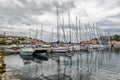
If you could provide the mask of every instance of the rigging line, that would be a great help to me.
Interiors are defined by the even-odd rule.
[[[59,21],[59,23],[60,24],[63,31],[63,35],[66,42],[67,42],[67,38],[66,38],[65,29],[64,29],[64,25],[62,25],[62,23],[64,24],[64,20],[62,19],[62,21],[61,20],[60,16],[59,16],[58,21]],[[59,29],[60,29],[60,26],[59,26]],[[62,22],[63,21],[63,22]],[[60,30],[59,31],[60,31]]]
[[[60,24],[61,26],[65,42],[67,42],[67,39],[66,39],[65,29],[64,29],[64,18],[62,18],[62,23],[60,19]],[[63,24],[62,24],[63,23]]]
[[[76,29],[74,25],[73,24],[73,23],[71,19],[71,25],[72,23],[71,28],[73,27],[73,30],[75,31]],[[73,37],[74,39],[74,37],[75,36],[71,35]],[[73,38],[73,43],[74,41],[74,40]],[[72,30],[72,32],[73,32],[73,31]],[[75,33],[75,32],[74,32],[74,33]]]

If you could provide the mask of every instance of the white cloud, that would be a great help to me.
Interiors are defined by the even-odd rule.
[[[82,24],[87,24],[88,22],[93,23],[97,23],[104,28],[109,30],[110,32],[111,30],[111,34],[115,34],[115,30],[112,31],[111,26],[117,29],[120,25],[119,23],[120,19],[120,18],[117,17],[120,16],[120,6],[119,8],[120,1],[118,0],[111,0],[113,1],[105,0],[0,0],[0,31],[2,34],[4,30],[5,31],[12,33],[12,31],[17,34],[19,33],[21,36],[20,31],[23,35],[23,32],[27,30],[25,27],[25,26],[29,26],[34,29],[36,28],[34,27],[39,27],[40,29],[41,23],[43,24],[43,28],[45,32],[46,36],[45,37],[47,36],[47,33],[50,34],[52,30],[53,27],[56,34],[56,6],[58,2],[59,12],[60,18],[64,18],[65,28],[67,31],[68,27],[68,12],[70,11],[71,16],[71,20],[73,27],[75,27],[76,15],[80,20]],[[116,33],[120,33],[117,31]],[[110,23],[110,25],[107,24]],[[107,28],[106,27],[107,25]]]

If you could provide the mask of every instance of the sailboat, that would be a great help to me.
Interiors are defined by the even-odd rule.
[[[58,24],[59,24],[58,17],[58,6],[57,8],[57,38],[58,40],[56,46],[52,47],[51,52],[58,53],[64,53],[68,51],[68,48],[64,46],[60,46],[60,40],[59,42],[60,39],[59,34],[59,30],[60,28]],[[63,23],[63,25],[64,25],[64,24]]]
[[[31,47],[24,47],[20,50],[20,54],[23,55],[32,55],[34,51],[35,50]]]
[[[21,48],[20,53],[22,55],[32,55],[34,52],[34,50],[31,45],[29,46],[23,46],[25,47]],[[30,38],[29,40],[30,36],[30,30],[29,28],[28,35],[28,40],[30,44]]]
[[[34,48],[35,52],[35,54],[42,54],[47,53],[48,50],[46,49],[50,47],[50,45],[48,45],[40,44],[39,42],[37,43],[36,41],[36,47]],[[44,41],[42,40],[43,28],[43,24],[41,24],[41,41]],[[38,32],[36,27],[36,37],[35,37],[37,40],[37,36]]]
[[[88,47],[91,49],[98,49],[103,50],[108,48],[109,46],[109,44],[107,44],[108,42],[103,41],[102,37],[103,33],[102,35],[103,31],[102,33],[103,30],[102,30],[96,26],[92,26],[95,28],[96,36],[95,38],[98,37],[99,42],[95,44],[90,44]],[[108,36],[106,35],[105,35],[106,37]],[[104,44],[103,45],[103,43],[104,43]]]

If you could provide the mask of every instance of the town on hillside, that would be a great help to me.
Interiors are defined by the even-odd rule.
[[[43,42],[44,43],[42,40],[40,40],[33,38],[29,37],[31,38],[19,36],[12,36],[1,34],[0,35],[0,45],[8,45],[17,44],[15,45],[24,44],[34,44]]]

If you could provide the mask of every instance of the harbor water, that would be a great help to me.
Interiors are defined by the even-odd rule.
[[[37,56],[25,56],[17,54],[13,55],[8,55],[4,57],[4,60],[6,64],[6,71],[3,76],[3,79],[9,78],[9,80],[15,80],[13,79],[22,80],[120,80],[120,54],[119,52],[105,51],[97,50],[93,50],[89,52],[83,51],[78,51],[67,53],[45,53],[41,55]]]

